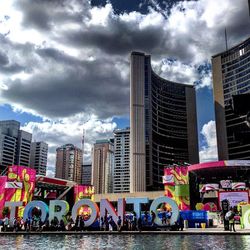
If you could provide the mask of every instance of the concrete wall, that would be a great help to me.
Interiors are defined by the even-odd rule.
[[[145,192],[127,193],[118,193],[100,194],[95,194],[94,197],[94,202],[100,202],[101,199],[109,199],[109,201],[117,201],[119,197],[120,198],[131,198],[135,197],[139,198],[146,197],[152,200],[159,197],[164,196],[164,192],[163,190],[161,191],[149,192]]]

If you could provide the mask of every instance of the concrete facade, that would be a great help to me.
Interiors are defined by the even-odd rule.
[[[145,59],[144,54],[135,52],[131,54],[130,73],[130,192],[138,192],[146,190],[146,180],[145,176],[146,170],[145,141],[145,124],[144,87],[145,78],[144,63]]]
[[[163,189],[162,191],[146,192],[127,193],[115,193],[99,194],[95,194],[94,197],[94,202],[100,202],[101,199],[107,199],[112,202],[118,202],[116,201],[120,198],[143,198],[145,197],[150,199],[148,200],[153,200],[159,197],[161,197],[165,195]]]
[[[163,189],[162,179],[164,166],[180,162],[199,163],[196,105],[195,90],[194,86],[187,85],[169,81],[158,76],[151,68],[151,60],[150,56],[139,52],[131,52],[130,79],[130,192],[140,192],[148,190],[159,190]]]
[[[46,175],[47,162],[48,150],[48,144],[44,142],[32,142],[31,145],[30,164],[30,166],[36,170],[36,174],[39,175]]]
[[[114,145],[112,141],[110,140],[97,140],[92,149],[92,175],[91,184],[93,185],[95,189],[95,193],[99,194],[106,193],[112,193],[113,191],[113,181],[114,159]]]
[[[30,163],[30,151],[32,136],[33,135],[25,131],[20,130],[20,123],[16,121],[12,120],[7,120],[5,121],[0,121],[0,171],[3,171],[7,167],[13,165],[20,165],[29,167]]]
[[[56,173],[55,177],[72,181],[74,181],[79,184],[81,184],[82,174],[82,150],[71,144],[66,144],[56,149]]]
[[[128,128],[124,129],[118,129],[114,131],[114,162],[113,191],[114,193],[118,193],[129,192],[130,190],[130,149],[129,151],[130,143],[130,130],[131,129]]]

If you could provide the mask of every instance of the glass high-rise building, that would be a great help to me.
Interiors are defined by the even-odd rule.
[[[196,98],[194,86],[169,81],[158,76],[152,69],[150,56],[139,52],[131,52],[130,83],[130,192],[134,192],[150,190],[156,190],[163,189],[162,179],[164,167],[165,166],[180,162],[199,163],[196,106]]]
[[[0,121],[0,172],[4,171],[8,166],[14,165],[18,165],[25,166],[29,167],[30,163],[30,150],[31,146],[32,134],[22,130],[20,130],[20,122],[13,120],[6,120],[4,121]]]
[[[244,41],[233,47],[223,52],[212,57],[213,84],[215,108],[216,129],[217,133],[218,156],[219,160],[236,159],[250,159],[250,37]]]
[[[82,165],[82,179],[81,183],[87,185],[91,185],[92,168],[92,164],[90,163],[86,163]]]

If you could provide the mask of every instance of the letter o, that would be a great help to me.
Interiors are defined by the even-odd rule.
[[[161,220],[157,215],[157,208],[160,204],[164,203],[168,203],[171,206],[172,210],[172,215],[170,220],[170,224],[172,225],[177,221],[179,214],[179,209],[177,203],[172,199],[168,197],[164,196],[162,197],[156,198],[152,203],[150,207],[150,211],[154,211],[156,214],[155,223],[158,225],[162,225],[162,221]]]
[[[78,209],[82,206],[88,206],[91,210],[92,211],[90,217],[87,221],[83,221],[85,222],[85,227],[91,226],[95,221],[97,217],[99,212],[99,208],[98,208],[97,204],[92,201],[88,199],[83,199],[81,200],[80,200],[76,203],[75,204],[72,209],[72,218],[75,222],[77,215]]]
[[[24,213],[23,217],[24,221],[28,218],[32,209],[36,207],[39,207],[41,211],[41,221],[44,222],[45,222],[48,216],[49,209],[46,203],[45,203],[41,201],[32,201],[30,202],[25,206]]]
[[[250,229],[250,209],[248,209],[244,214],[243,218],[244,228],[245,229]]]

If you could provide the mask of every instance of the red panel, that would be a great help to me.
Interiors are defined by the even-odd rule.
[[[49,184],[59,185],[63,186],[67,186],[68,182],[66,181],[53,178],[47,177],[43,176],[45,177],[38,177],[36,181],[39,182],[41,182]]]

